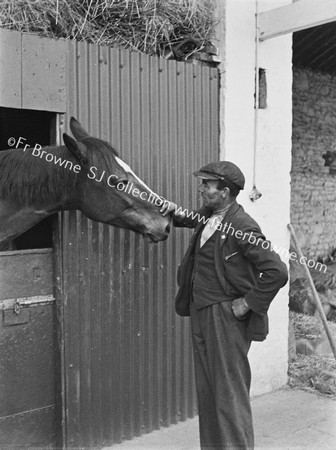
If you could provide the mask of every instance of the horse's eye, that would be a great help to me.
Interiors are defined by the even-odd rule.
[[[128,182],[127,178],[120,178],[115,175],[113,175],[108,178],[107,182],[110,187],[116,187],[120,190],[121,190],[126,187],[126,186]]]
[[[116,184],[119,188],[123,186],[123,187],[127,187],[126,186],[128,182],[128,180],[126,179],[118,179],[117,181],[116,179]]]

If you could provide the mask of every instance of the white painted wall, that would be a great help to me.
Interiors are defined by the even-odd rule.
[[[256,186],[263,196],[253,204],[248,198],[253,185],[254,118],[255,36],[255,0],[220,0],[218,12],[220,19],[217,36],[222,60],[221,67],[221,139],[221,158],[236,163],[242,170],[246,178],[246,187],[237,199],[245,209],[260,225],[267,238],[279,246],[289,249],[289,234],[286,227],[290,219],[290,187],[292,108],[292,49],[292,36],[288,35],[272,39],[259,44],[259,66],[266,70],[267,88],[267,109],[259,111],[258,141],[256,167]],[[276,389],[287,383],[288,356],[288,284],[280,292],[271,305],[269,313],[270,319],[270,334],[264,343],[253,343],[250,353],[253,380],[252,387],[252,395],[256,395]],[[259,11],[277,7],[290,2],[286,1],[268,0],[259,5]]]

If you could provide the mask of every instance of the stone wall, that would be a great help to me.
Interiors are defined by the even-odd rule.
[[[331,248],[336,246],[336,175],[331,175],[323,157],[327,151],[336,151],[336,77],[305,69],[293,69],[293,125],[292,148],[291,191],[291,221],[297,232],[304,255],[314,258],[318,256],[325,256]]]

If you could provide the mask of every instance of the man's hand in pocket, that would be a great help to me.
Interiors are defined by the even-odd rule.
[[[247,314],[250,310],[250,309],[245,300],[242,296],[241,298],[240,298],[233,300],[232,305],[232,311],[234,315],[238,320],[242,320],[246,318]]]

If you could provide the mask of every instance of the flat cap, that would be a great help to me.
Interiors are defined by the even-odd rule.
[[[245,182],[245,178],[243,174],[239,168],[233,163],[228,161],[216,161],[208,164],[204,166],[198,171],[193,173],[195,176],[203,179],[216,180],[222,180],[235,185],[240,189],[244,189]]]

